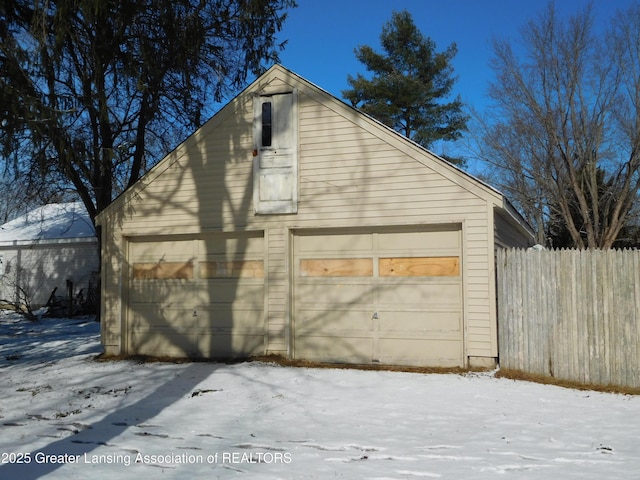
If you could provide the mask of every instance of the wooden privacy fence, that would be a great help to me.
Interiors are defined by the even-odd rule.
[[[640,387],[640,250],[542,250],[502,249],[497,251],[497,279],[500,367],[587,384],[614,385],[636,388]]]

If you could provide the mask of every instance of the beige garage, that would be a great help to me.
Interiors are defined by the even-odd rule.
[[[128,241],[129,271],[127,277],[129,283],[126,322],[126,355],[156,355],[160,352],[170,357],[192,357],[223,358],[261,354],[264,350],[265,337],[264,318],[264,238],[261,231],[248,234],[222,234],[191,238],[135,238]]]
[[[378,363],[402,365],[461,366],[465,363],[463,352],[462,299],[460,225],[446,226],[359,231],[298,232],[294,240],[295,255],[294,262],[294,338],[293,353],[296,358],[353,363]]]
[[[268,355],[333,362],[442,366],[494,365],[498,356],[494,250],[504,246],[527,246],[532,238],[530,228],[501,193],[278,64],[268,70],[104,210],[96,219],[102,230],[102,340],[106,354],[214,358]]]

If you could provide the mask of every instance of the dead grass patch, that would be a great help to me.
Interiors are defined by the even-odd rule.
[[[564,380],[549,376],[533,374],[517,370],[501,369],[495,374],[496,378],[505,378],[515,380],[526,381],[543,384],[551,385],[583,391],[594,391],[630,395],[640,395],[640,388],[627,387],[615,385],[585,384],[579,382]]]
[[[248,361],[257,361],[267,363],[274,363],[283,366],[305,368],[347,369],[358,370],[381,371],[388,371],[431,374],[464,374],[470,372],[475,372],[488,371],[487,369],[479,368],[439,367],[417,367],[397,365],[371,364],[355,364],[333,363],[290,359],[275,355],[251,357]]]
[[[100,362],[120,361],[125,360],[140,363],[172,363],[176,364],[193,363],[214,363],[235,364],[249,362],[259,362],[276,364],[282,366],[301,368],[350,369],[355,370],[390,371],[430,374],[465,374],[471,372],[484,372],[492,370],[485,368],[436,367],[418,367],[397,365],[371,364],[353,364],[321,362],[305,360],[297,360],[275,355],[258,356],[246,358],[216,359],[197,358],[187,358],[135,355],[131,356],[121,355],[116,356],[101,354],[94,358]]]
[[[235,364],[247,362],[259,362],[270,363],[288,367],[303,368],[346,369],[357,370],[403,372],[425,374],[453,374],[464,375],[469,373],[488,372],[492,370],[487,368],[433,367],[417,367],[397,365],[355,364],[333,363],[291,359],[276,355],[257,356],[248,358],[220,359],[190,358],[160,357],[135,355],[137,356],[109,356],[101,354],[95,357],[95,360],[103,362],[127,360],[142,363],[172,363],[176,364],[193,363],[212,363]],[[496,372],[495,377],[551,385],[583,391],[594,391],[630,395],[640,395],[640,388],[636,388],[613,385],[585,384],[542,375],[536,375],[516,370],[501,369]]]

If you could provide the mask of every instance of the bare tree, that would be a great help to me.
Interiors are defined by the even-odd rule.
[[[53,175],[45,176],[37,170],[29,170],[26,165],[6,165],[4,170],[0,170],[0,210],[0,225],[1,225],[44,204],[71,201],[75,199],[74,193],[70,190],[63,180]]]
[[[521,31],[525,55],[518,55],[507,40],[495,40],[492,66],[497,78],[490,88],[490,95],[495,107],[483,123],[481,157],[496,168],[500,185],[518,204],[538,231],[538,241],[543,243],[546,223],[550,217],[561,218],[576,248],[610,248],[629,219],[640,189],[640,52],[638,45],[640,34],[640,3],[616,15],[604,37],[595,30],[593,12],[590,6],[566,20],[559,19],[552,3],[538,18],[527,23]]]
[[[6,161],[19,151],[30,172],[38,171],[46,178],[63,178],[83,202],[92,220],[125,188],[131,185],[165,152],[187,133],[202,124],[203,115],[208,116],[210,106],[242,88],[250,75],[260,73],[278,58],[278,53],[283,47],[275,35],[281,30],[288,9],[296,5],[292,0],[14,0],[0,4],[0,161]]]

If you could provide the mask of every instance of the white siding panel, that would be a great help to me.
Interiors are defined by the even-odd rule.
[[[17,301],[16,292],[17,286],[24,290],[28,297],[33,308],[38,308],[46,304],[55,288],[57,296],[67,297],[66,279],[73,281],[73,293],[75,297],[82,290],[86,293],[92,275],[98,272],[98,261],[97,242],[91,243],[48,243],[16,246],[11,249],[0,249],[4,262],[3,266],[4,274],[0,279],[0,298],[12,302]]]
[[[287,228],[270,227],[266,232],[267,238],[268,257],[267,284],[268,293],[266,305],[267,313],[267,353],[285,355],[288,350],[288,338],[287,334],[288,320],[288,285],[286,245]]]

